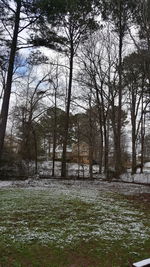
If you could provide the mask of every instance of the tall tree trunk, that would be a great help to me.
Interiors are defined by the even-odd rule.
[[[49,134],[48,139],[48,157],[50,160],[51,156],[51,136]]]
[[[93,128],[92,117],[92,113],[91,100],[91,96],[89,99],[89,128],[90,126],[89,133],[89,169],[90,179],[93,179]]]
[[[105,109],[105,106],[103,92],[103,82],[101,82],[101,87],[100,94],[101,98],[102,112],[103,129],[104,135],[104,172],[106,175],[107,177],[108,167],[108,140],[107,125],[107,113]]]
[[[143,121],[145,121],[143,117],[141,125],[141,173],[143,173],[144,159],[144,148],[145,134],[145,128],[144,130],[145,126],[145,122]]]
[[[144,98],[143,94],[144,86],[144,80],[143,78],[142,87],[142,105],[141,110],[142,114],[141,121],[141,173],[143,173],[144,159],[144,149],[145,133],[145,116],[143,104],[144,104]]]
[[[54,123],[53,138],[53,152],[52,163],[53,161],[52,166],[52,175],[54,178],[55,174],[55,161],[56,147],[57,127],[57,91],[55,87],[55,103],[54,118]]]
[[[113,166],[116,167],[116,159],[117,161],[116,157],[117,153],[118,137],[117,126],[116,120],[117,122],[117,118],[115,106],[115,100],[113,95],[112,94],[111,107],[111,114],[112,112],[111,117],[112,124],[113,134],[114,149],[113,162]]]
[[[78,178],[80,178],[80,162],[81,164],[80,159],[80,129],[79,124],[79,120],[77,117],[77,154],[78,160],[77,158],[78,166]]]
[[[104,153],[104,172],[107,176],[108,168],[108,137],[107,130],[106,117],[104,120],[104,144],[105,148]]]
[[[69,75],[69,79],[68,92],[67,91],[68,95],[67,99],[66,116],[65,125],[64,134],[63,147],[62,160],[61,177],[65,178],[66,176],[66,162],[67,158],[66,155],[67,149],[68,135],[69,125],[70,109],[71,99],[72,87],[73,69],[73,63],[74,53],[73,44],[73,40],[71,41],[70,54],[69,71],[70,71]]]
[[[102,105],[100,101],[99,92],[97,85],[95,76],[92,78],[94,78],[94,82],[96,93],[96,98],[98,109],[98,115],[100,127],[100,135],[101,141],[100,139],[99,158],[99,171],[100,175],[102,173],[103,157],[103,148],[104,144],[103,131],[103,125],[102,110]]]
[[[134,128],[132,125],[132,174],[135,174],[136,172],[136,137]]]
[[[102,172],[103,160],[103,132],[102,125],[100,125],[100,141],[99,156],[99,174],[103,173]]]
[[[35,157],[35,174],[39,173],[38,172],[38,153],[37,144],[37,140],[36,133],[33,127],[32,126],[32,131],[34,142]]]
[[[118,102],[118,106],[117,131],[117,138],[118,140],[116,149],[115,162],[115,170],[118,177],[122,170],[122,161],[121,144],[121,132],[122,128],[121,123],[122,99],[122,57],[123,39],[124,35],[122,27],[122,3],[123,2],[119,1],[119,71],[118,69],[119,75],[119,93],[118,98],[119,96]]]
[[[93,144],[91,144],[91,140],[90,139],[89,152],[89,169],[90,179],[93,179]]]
[[[1,160],[3,150],[6,127],[7,123],[9,106],[10,98],[12,83],[13,71],[15,58],[17,45],[17,41],[18,35],[20,18],[21,0],[16,1],[17,5],[15,17],[15,21],[13,37],[11,47],[10,53],[8,70],[6,84],[4,92],[2,107],[1,111],[0,126],[0,158]]]
[[[136,96],[134,90],[134,88],[132,88],[132,100],[131,115],[132,131],[132,174],[135,174],[136,172],[136,141],[137,137],[136,130],[136,116],[135,111],[136,113],[135,109],[136,101]]]

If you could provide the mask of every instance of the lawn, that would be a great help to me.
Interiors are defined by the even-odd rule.
[[[130,197],[125,196],[115,192],[111,192],[103,191],[91,186],[89,188],[81,185],[65,185],[57,183],[46,187],[25,187],[0,188],[0,267],[12,266],[17,267],[21,266],[58,267],[64,266],[75,267],[94,267],[99,266],[106,267],[122,267],[129,266],[129,262],[133,262],[150,257],[150,207],[147,202],[134,200]]]

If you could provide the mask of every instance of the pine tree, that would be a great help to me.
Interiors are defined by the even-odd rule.
[[[44,1],[42,4],[43,11],[45,16],[43,20],[43,24],[41,24],[40,36],[35,36],[33,42],[40,46],[44,45],[45,46],[50,48],[54,48],[59,51],[64,51],[68,57],[69,75],[68,79],[67,98],[66,108],[65,129],[63,145],[62,165],[61,176],[66,178],[66,152],[68,137],[70,110],[71,101],[72,93],[73,71],[74,67],[74,60],[79,44],[88,38],[89,33],[97,29],[97,25],[94,19],[93,4],[94,1],[89,0],[85,1],[77,0],[59,0],[56,5],[54,9],[57,13],[52,13],[51,6],[49,5],[49,1]],[[55,27],[60,27],[56,34]],[[53,31],[50,27],[51,24],[53,27]],[[57,4],[61,7],[59,9]],[[61,30],[62,34],[59,34]],[[47,19],[45,22],[45,17]],[[53,38],[53,43],[51,42]]]

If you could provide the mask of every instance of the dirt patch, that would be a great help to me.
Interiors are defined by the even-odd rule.
[[[145,208],[146,208],[150,209],[150,193],[142,193],[140,194],[127,196],[127,199],[133,201],[141,206],[141,205]]]
[[[71,267],[91,267],[91,266],[95,267],[100,266],[99,264],[101,263],[95,260],[90,258],[91,257],[86,256],[82,256],[75,253],[74,252],[71,256],[70,254],[69,261],[73,263],[68,266]]]

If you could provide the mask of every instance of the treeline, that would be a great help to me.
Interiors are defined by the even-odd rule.
[[[136,172],[137,163],[141,165],[141,172],[145,160],[149,160],[149,135],[148,131],[150,92],[150,1],[117,0],[113,1],[93,0],[82,1],[76,0],[59,0],[55,1],[43,0],[22,0],[10,1],[0,0],[1,47],[0,52],[1,98],[0,143],[0,153],[1,163],[4,156],[4,151],[11,148],[19,158],[30,161],[35,160],[36,172],[38,158],[49,154],[52,146],[53,177],[55,173],[56,146],[62,145],[62,163],[61,176],[66,177],[67,145],[78,144],[79,149],[82,142],[87,144],[89,148],[89,172],[91,178],[93,172],[92,168],[97,150],[96,160],[99,165],[99,171],[104,172],[107,178],[111,168],[115,170],[114,174],[117,178],[128,167],[132,167],[132,173]],[[131,137],[131,157],[128,149],[129,141],[127,137]],[[8,130],[9,134],[6,135],[6,125],[9,117]],[[11,106],[9,116],[10,95],[13,102]]]

